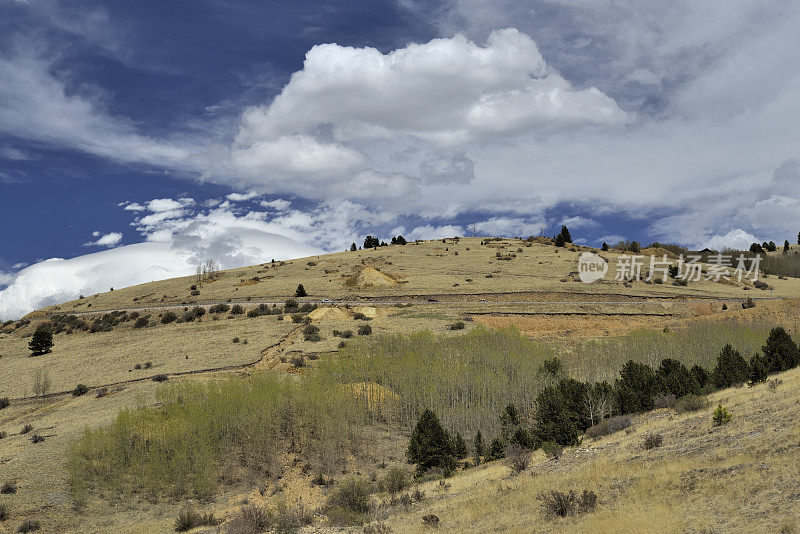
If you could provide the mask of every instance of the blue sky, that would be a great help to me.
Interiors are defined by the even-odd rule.
[[[340,249],[368,233],[423,238],[470,233],[473,221],[482,235],[554,234],[565,221],[575,237],[591,245],[622,239],[677,242],[693,246],[744,246],[752,240],[793,240],[800,228],[800,153],[796,132],[800,117],[800,75],[796,62],[800,6],[792,3],[734,0],[721,9],[698,2],[533,0],[351,1],[335,2],[72,2],[0,0],[0,223],[7,229],[0,244],[0,316],[14,316],[47,302],[187,271],[208,255],[227,268],[271,257]],[[117,264],[141,256],[140,275],[121,275]]]

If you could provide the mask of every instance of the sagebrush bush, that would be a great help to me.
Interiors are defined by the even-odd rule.
[[[177,319],[177,315],[173,312],[171,311],[167,311],[162,314],[161,321],[162,324],[168,324],[173,322]]]
[[[9,516],[10,515],[8,507],[4,504],[0,502],[0,522],[2,522],[6,520]]]
[[[507,446],[505,451],[507,460],[512,469],[517,473],[524,471],[527,467],[530,459],[531,454],[529,450],[512,443]]]
[[[688,395],[679,399],[678,399],[675,405],[675,411],[678,413],[692,412],[702,410],[708,407],[709,403],[706,397],[698,395]]]
[[[551,490],[539,494],[538,499],[540,501],[542,511],[546,516],[557,517],[565,517],[578,514],[588,513],[594,511],[597,501],[597,495],[592,491],[588,490],[584,490],[581,495],[577,495],[573,490],[566,492]]]
[[[78,397],[76,396],[81,396],[87,393],[89,390],[88,386],[84,384],[78,384],[71,392],[73,396]]]
[[[40,521],[31,519],[27,519],[18,527],[17,532],[20,533],[25,533],[32,532],[40,530],[41,526]]]
[[[365,324],[359,326],[357,331],[359,336],[363,336],[372,334],[372,328],[369,324]]]
[[[653,397],[654,409],[674,408],[677,401],[677,397],[672,393],[666,394],[657,394]]]
[[[213,513],[208,513],[202,514],[197,512],[191,508],[185,508],[179,512],[178,517],[175,522],[175,531],[180,532],[184,532],[200,526],[217,526],[221,521],[216,518]]]
[[[632,419],[628,416],[615,416],[608,419],[605,419],[596,425],[587,429],[586,434],[589,437],[595,439],[612,434],[625,429],[632,425]]]
[[[372,488],[368,480],[354,477],[348,477],[338,484],[326,499],[325,510],[330,518],[332,513],[335,518],[348,517],[347,522],[351,524],[356,522],[360,522],[365,514],[369,513],[372,508],[371,499]],[[351,512],[351,514],[341,514],[341,511]],[[351,522],[348,519],[357,519],[357,521]]]
[[[645,437],[643,443],[643,447],[645,450],[649,450],[660,447],[663,442],[663,438],[662,434],[658,433],[648,433]]]
[[[0,494],[17,494],[17,486],[15,482],[11,481],[5,481],[0,488]]]
[[[274,513],[264,508],[253,505],[242,506],[236,514],[225,522],[225,530],[226,534],[259,534],[269,529],[274,522]]]
[[[396,466],[389,469],[381,480],[379,486],[381,490],[390,493],[397,493],[402,491],[410,485],[410,476],[407,470],[401,467]]]
[[[3,397],[1,398],[0,399],[0,410],[7,408],[10,404],[10,400],[9,397]]]
[[[244,313],[244,309],[241,305],[237,304],[236,304],[231,307],[230,312],[232,314],[236,315],[240,315]]]
[[[554,441],[547,441],[542,444],[542,449],[545,454],[549,457],[555,459],[559,458],[563,452],[563,446],[558,443]]]

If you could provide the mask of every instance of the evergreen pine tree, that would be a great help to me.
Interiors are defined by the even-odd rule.
[[[601,248],[602,251],[608,251],[609,249],[609,245],[605,242],[603,242]]]
[[[695,377],[681,362],[672,358],[664,358],[656,372],[656,376],[659,382],[658,386],[663,393],[676,395],[677,398],[690,394],[699,394],[700,390],[700,386]]]
[[[712,381],[717,389],[721,389],[746,382],[749,378],[749,366],[746,360],[741,356],[739,352],[733,349],[730,344],[726,344],[717,359],[717,364],[711,375]]]
[[[452,447],[453,453],[456,458],[461,459],[465,458],[468,454],[467,446],[465,442],[460,433],[457,433],[453,441]]]
[[[480,431],[478,431],[474,439],[474,446],[475,452],[474,454],[475,464],[479,465],[482,457],[486,456],[485,444],[482,435]]]
[[[766,344],[762,348],[763,353],[767,363],[768,372],[773,373],[779,372],[791,369],[800,364],[800,350],[783,327],[776,327],[771,330]]]
[[[654,373],[648,365],[629,360],[623,367],[615,384],[615,393],[618,411],[623,414],[653,410],[653,396],[657,391],[657,381]]]
[[[500,459],[505,457],[505,446],[502,440],[498,437],[491,442],[489,453],[489,458],[493,460]]]
[[[788,241],[789,240],[785,240],[783,251],[786,253],[788,253],[790,249],[790,245]]]
[[[578,443],[579,433],[578,427],[566,405],[564,397],[559,389],[555,386],[546,386],[539,394],[537,398],[535,415],[536,425],[534,429],[536,439],[540,442],[553,441],[563,445],[574,445]]]
[[[702,390],[705,386],[709,383],[710,379],[709,373],[705,369],[699,365],[694,364],[690,371],[693,376]]]
[[[33,356],[43,355],[50,352],[54,344],[52,334],[47,330],[39,328],[34,333],[29,344],[29,348]]]
[[[406,455],[408,462],[417,464],[418,472],[422,473],[433,467],[438,467],[448,470],[455,466],[453,455],[451,438],[447,432],[441,425],[436,415],[431,410],[426,409],[413,429]]]
[[[749,366],[749,385],[753,386],[761,382],[765,382],[769,374],[768,367],[768,360],[763,356],[756,354],[751,358]]]
[[[355,243],[353,242],[350,247],[350,251],[356,251],[357,249],[357,247]]]
[[[572,238],[570,233],[567,227],[562,225],[561,233],[560,234],[563,238],[565,243],[570,243],[572,242]]]
[[[307,296],[307,293],[303,285],[304,284],[299,284],[297,287],[295,294],[296,297],[303,297]]]

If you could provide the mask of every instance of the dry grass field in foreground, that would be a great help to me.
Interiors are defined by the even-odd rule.
[[[594,442],[587,439],[581,447],[569,449],[557,460],[547,459],[541,451],[534,453],[529,468],[517,475],[501,461],[474,468],[446,481],[445,487],[437,481],[421,486],[429,498],[409,511],[391,516],[384,522],[395,532],[424,532],[422,517],[432,513],[440,518],[440,532],[557,532],[610,533],[675,532],[717,533],[737,532],[800,533],[800,421],[800,368],[777,376],[783,383],[773,391],[767,384],[723,390],[710,395],[711,406],[698,412],[677,415],[669,409],[658,410],[636,417],[629,433],[622,431]],[[538,498],[541,492],[575,490],[579,495],[586,488],[599,496],[595,512],[553,520],[542,512]],[[712,411],[721,402],[733,416],[730,424],[713,427]],[[643,440],[649,432],[663,435],[662,446],[644,451]]]

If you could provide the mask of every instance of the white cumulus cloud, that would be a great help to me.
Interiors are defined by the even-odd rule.
[[[385,54],[373,48],[356,48],[330,44],[317,45],[308,51],[302,70],[295,73],[279,95],[267,105],[248,108],[242,115],[240,128],[231,151],[233,166],[252,182],[313,197],[357,195],[363,190],[365,178],[373,182],[384,176],[373,191],[383,190],[386,197],[409,197],[418,182],[470,182],[474,177],[474,162],[465,153],[465,146],[474,143],[493,143],[512,136],[534,133],[542,135],[594,126],[616,126],[630,121],[629,115],[595,87],[575,88],[544,61],[533,39],[514,29],[493,31],[482,46],[460,35],[407,46]]]
[[[98,246],[113,247],[120,243],[123,237],[123,234],[118,232],[111,232],[106,234],[102,234],[99,232],[93,232],[93,237],[97,238],[96,240],[85,244],[88,246]]]

